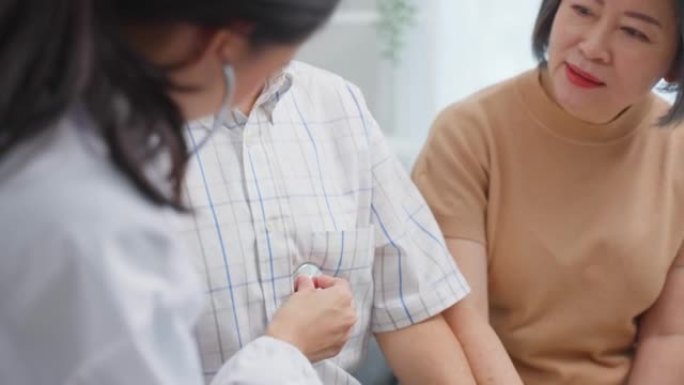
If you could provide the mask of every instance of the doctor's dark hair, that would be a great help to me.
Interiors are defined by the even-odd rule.
[[[59,119],[76,106],[85,109],[107,146],[112,161],[146,198],[155,203],[182,210],[181,189],[187,158],[187,149],[182,133],[183,120],[179,108],[167,95],[174,87],[164,70],[151,64],[130,46],[123,33],[124,26],[154,23],[185,23],[210,29],[230,26],[234,23],[248,24],[251,46],[267,49],[269,45],[296,44],[303,41],[328,19],[339,0],[1,0],[0,5],[0,145],[0,159],[19,144],[55,126]],[[143,172],[148,163],[162,155],[170,160],[170,172],[164,186],[154,182]]]
[[[679,39],[678,51],[676,57],[675,62],[673,63],[676,75],[676,79],[671,83],[666,86],[665,90],[676,93],[675,102],[668,112],[660,118],[660,122],[661,126],[681,123],[684,119],[684,0],[673,0],[675,3],[678,28],[677,35]],[[534,56],[540,65],[546,65],[546,56],[548,48],[551,31],[556,14],[563,0],[542,0],[540,8],[535,24],[532,39],[532,48]]]

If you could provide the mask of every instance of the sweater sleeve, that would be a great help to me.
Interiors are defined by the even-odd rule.
[[[434,123],[427,142],[417,160],[412,175],[413,179],[432,210],[446,238],[462,238],[486,244],[486,216],[488,197],[489,173],[489,156],[481,121],[476,114],[470,113],[460,104],[448,108],[440,114]]]

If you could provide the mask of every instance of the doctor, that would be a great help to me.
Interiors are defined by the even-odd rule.
[[[201,288],[189,257],[174,235],[177,213],[184,210],[181,187],[189,151],[182,137],[183,121],[227,111],[232,102],[239,103],[245,92],[291,59],[297,47],[330,16],[338,0],[6,0],[0,6],[0,216],[0,382],[14,385],[69,384],[202,384],[202,378],[192,330],[201,307]],[[243,347],[216,375],[214,384],[320,384],[309,361],[335,356],[345,342],[356,317],[350,288],[343,280],[324,276],[297,279],[298,290],[280,309],[264,335]],[[229,307],[217,316],[215,323],[233,315]]]

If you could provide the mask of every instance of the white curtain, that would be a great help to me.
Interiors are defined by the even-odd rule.
[[[395,71],[394,81],[396,91],[394,96],[395,114],[392,141],[407,165],[411,164],[424,141],[430,125],[436,114],[446,106],[490,85],[515,75],[535,65],[531,51],[531,36],[540,0],[513,1],[509,0],[424,0],[419,3],[420,13],[417,24],[412,28],[409,41],[399,66]]]
[[[531,51],[531,36],[540,0],[513,1],[509,0],[434,0],[432,11],[433,22],[431,30],[434,55],[433,67],[436,85],[436,107],[440,108],[453,101],[464,97],[484,87],[517,74],[535,65]]]

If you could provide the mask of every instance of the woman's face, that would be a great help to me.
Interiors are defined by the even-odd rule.
[[[621,112],[647,95],[660,79],[666,76],[673,66],[678,47],[674,0],[562,0],[553,23],[549,42],[548,57],[549,81],[547,85],[555,101],[571,114],[583,120],[595,123],[604,123],[614,118]]]

